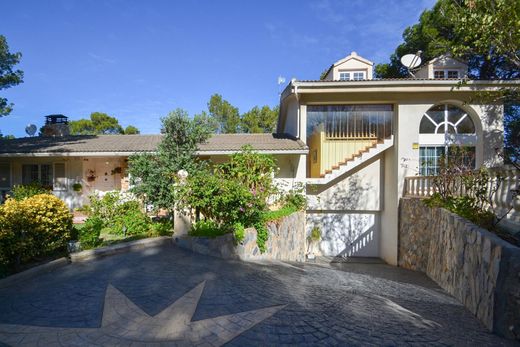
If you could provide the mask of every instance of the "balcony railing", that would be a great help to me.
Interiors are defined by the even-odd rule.
[[[487,184],[487,191],[489,195],[494,209],[497,215],[506,215],[505,219],[517,225],[520,225],[520,196],[516,193],[520,187],[520,170],[506,167],[502,168],[490,169],[490,178]],[[428,197],[437,191],[434,181],[437,176],[414,176],[405,178],[403,196],[408,197],[417,197],[421,198]],[[470,195],[465,190],[461,177],[454,177],[444,189],[451,191],[454,195],[459,196]],[[490,193],[495,190],[494,194]]]

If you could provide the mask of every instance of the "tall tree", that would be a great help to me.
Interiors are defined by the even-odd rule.
[[[2,35],[0,35],[0,90],[9,88],[23,82],[23,72],[20,70],[13,70],[14,66],[20,62],[21,56],[21,52],[14,53],[10,53],[6,38]],[[13,104],[7,102],[9,101],[5,98],[0,97],[0,117],[8,115],[12,110]]]
[[[117,118],[109,116],[108,114],[100,112],[92,112],[89,119],[81,119],[69,122],[70,132],[74,135],[85,135],[108,134],[138,134],[140,130],[130,124],[125,130],[120,124]]]
[[[243,114],[241,118],[241,127],[243,132],[250,133],[270,133],[274,132],[276,128],[279,110],[279,107],[277,106],[271,109],[268,105],[261,107],[255,106],[249,111]]]
[[[208,104],[208,109],[210,116],[214,118],[218,124],[218,128],[217,131],[221,133],[236,133],[240,131],[240,116],[238,108],[233,106],[227,101],[223,99],[221,95],[217,94],[212,95]]]
[[[399,63],[399,57],[405,54],[423,51],[422,57],[425,62],[444,53],[450,53],[455,57],[468,62],[469,77],[477,79],[511,79],[520,78],[520,2],[516,0],[439,0],[432,9],[423,12],[418,23],[405,29],[403,36],[404,42],[398,46],[390,58],[390,63],[376,65],[376,76],[382,78],[405,77],[408,71]],[[520,102],[520,88],[508,88],[492,95],[480,93],[475,96],[482,102],[497,101],[498,97],[505,105],[504,123],[505,127],[505,144],[506,160],[513,162],[520,160],[520,147],[517,142],[520,137],[520,112],[518,111]]]
[[[124,130],[124,134],[127,135],[129,135],[140,134],[140,133],[139,129],[132,125],[128,125]]]
[[[145,154],[135,155],[130,157],[129,173],[134,185],[132,191],[147,202],[151,204],[157,209],[173,210],[177,201],[178,192],[176,182],[177,173],[181,170],[186,170],[190,176],[200,171],[204,163],[196,160],[195,155],[198,145],[208,139],[213,130],[210,123],[204,118],[190,119],[188,113],[181,109],[177,109],[162,119],[162,128],[163,138],[155,154]]]

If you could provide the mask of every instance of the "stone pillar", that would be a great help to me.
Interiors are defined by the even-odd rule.
[[[187,234],[191,227],[191,212],[186,210],[182,211],[178,211],[177,208],[174,212],[174,236],[179,236]],[[184,185],[189,174],[184,170],[180,170],[177,174],[179,181],[178,185]]]

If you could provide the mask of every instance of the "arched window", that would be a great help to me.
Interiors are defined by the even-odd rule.
[[[457,158],[462,163],[466,166],[474,168],[475,162],[476,127],[470,116],[462,109],[456,106],[448,104],[441,104],[432,107],[424,114],[421,120],[419,128],[419,171],[421,175],[434,175],[438,174],[440,157],[444,157],[448,160]]]

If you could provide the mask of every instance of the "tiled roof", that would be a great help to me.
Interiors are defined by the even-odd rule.
[[[9,140],[0,140],[0,155],[17,154],[66,154],[95,152],[100,153],[106,152],[108,155],[112,152],[126,153],[145,152],[153,152],[162,139],[162,135],[84,135],[82,136],[50,137],[28,137]],[[305,150],[306,146],[303,142],[285,135],[269,134],[216,134],[199,147],[200,152],[215,152],[220,151],[229,152],[236,151],[246,144],[252,145],[255,150],[266,151],[278,151]]]

